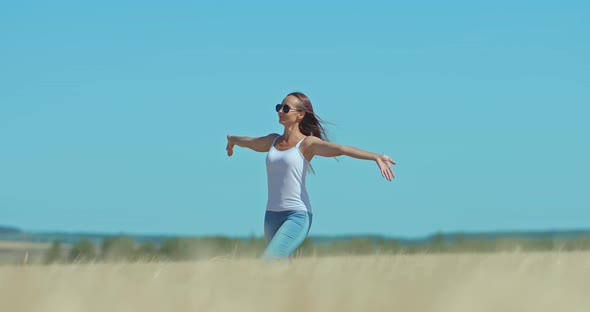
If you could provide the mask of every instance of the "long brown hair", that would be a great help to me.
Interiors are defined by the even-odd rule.
[[[314,136],[319,138],[325,141],[328,141],[328,136],[325,129],[323,125],[325,122],[321,119],[315,113],[311,102],[309,98],[304,94],[300,92],[293,92],[287,95],[289,96],[293,96],[299,99],[302,106],[303,111],[306,113],[299,125],[299,129],[302,134],[309,136]]]
[[[302,134],[309,136],[314,136],[319,138],[325,141],[329,141],[327,133],[324,125],[326,122],[324,121],[315,114],[312,104],[309,98],[304,94],[300,92],[293,92],[287,95],[290,96],[294,96],[299,99],[300,102],[303,107],[301,109],[306,113],[299,125],[299,129]],[[309,170],[315,175],[315,171],[312,165],[310,163]]]

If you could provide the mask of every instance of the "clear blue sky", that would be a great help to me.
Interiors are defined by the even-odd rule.
[[[590,228],[590,26],[588,1],[332,1],[239,1],[104,1],[94,4],[77,1],[13,1],[0,3],[0,223],[34,231],[42,230],[203,235],[262,235],[266,194],[265,154],[238,148],[231,159],[225,155],[226,134],[256,136],[283,131],[273,106],[292,90],[308,94],[319,116],[332,123],[329,127],[335,142],[389,155],[398,162],[395,181],[387,183],[374,163],[349,158],[313,160],[317,175],[309,175],[308,187],[315,214],[311,235],[370,234],[416,237],[439,231],[461,231],[565,229]]]

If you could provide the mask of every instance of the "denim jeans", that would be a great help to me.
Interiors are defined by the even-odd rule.
[[[310,230],[312,221],[312,214],[304,211],[284,211],[280,212],[270,211],[266,211],[265,217],[264,228],[265,237],[267,244],[266,250],[263,255],[263,259],[271,260],[288,258],[302,243]]]

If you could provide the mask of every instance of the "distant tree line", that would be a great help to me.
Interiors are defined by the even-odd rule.
[[[234,257],[255,257],[261,254],[265,246],[264,239],[253,237],[246,240],[223,237],[188,238],[173,238],[164,240],[157,244],[151,241],[139,243],[129,236],[115,236],[103,239],[100,244],[93,244],[89,239],[82,239],[66,249],[59,241],[54,241],[45,254],[44,263],[72,263],[95,262],[148,261],[181,261],[219,257],[229,258]]]
[[[21,233],[21,231],[19,228],[7,226],[0,226],[0,234],[8,234]]]
[[[222,237],[184,238],[170,238],[157,243],[147,241],[139,243],[129,236],[115,236],[103,239],[100,244],[93,243],[87,239],[83,239],[65,249],[60,242],[55,241],[46,252],[44,262],[49,263],[115,262],[126,261],[185,261],[198,259],[225,258],[249,258],[258,257],[263,253],[265,246],[264,239],[252,236],[248,239],[241,239]],[[437,234],[427,241],[419,244],[401,244],[399,240],[369,237],[361,237],[324,243],[314,243],[312,239],[308,237],[295,253],[295,257],[360,255],[433,253],[463,253],[467,252],[480,253],[484,252],[521,251],[525,252],[538,251],[567,251],[590,250],[590,235],[574,239],[521,239],[517,238],[495,239],[465,239],[464,235],[460,234],[450,238],[441,234]]]

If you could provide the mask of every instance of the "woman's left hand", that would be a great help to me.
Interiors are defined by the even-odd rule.
[[[389,182],[390,181],[395,178],[395,175],[393,170],[391,164],[396,165],[396,162],[393,160],[388,156],[384,154],[382,154],[377,157],[376,161],[381,171],[382,176],[386,178]]]

